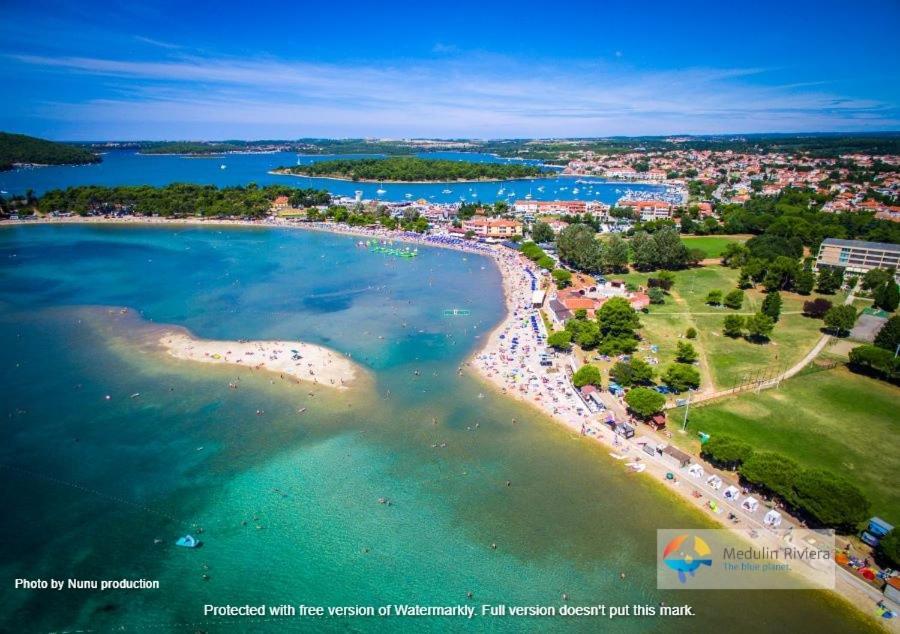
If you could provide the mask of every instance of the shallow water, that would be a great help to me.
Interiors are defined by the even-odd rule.
[[[702,526],[705,519],[647,479],[628,474],[604,451],[456,369],[503,314],[498,271],[483,257],[423,247],[413,260],[372,254],[344,236],[277,229],[62,226],[31,226],[0,229],[0,389],[3,405],[0,490],[8,510],[0,521],[0,630],[41,632],[74,629],[144,631],[419,630],[480,630],[755,631],[766,630],[838,632],[865,630],[867,625],[822,593],[658,592],[655,588],[655,528]],[[202,604],[250,604],[375,605],[404,602],[438,605],[465,603],[468,590],[481,603],[558,605],[564,591],[573,605],[691,603],[698,616],[681,620],[509,619],[379,619],[259,621],[202,617]],[[167,359],[146,343],[153,323],[184,325],[202,338],[298,338],[351,354],[371,375],[350,392],[284,384],[275,375]],[[93,592],[9,591],[13,577],[159,579],[160,590]],[[195,551],[174,548],[173,539],[202,525],[204,547]],[[442,318],[443,309],[468,307],[471,317]]]

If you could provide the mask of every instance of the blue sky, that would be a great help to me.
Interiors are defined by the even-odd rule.
[[[0,0],[0,78],[6,97],[0,101],[0,129],[65,140],[134,139],[278,139],[308,137],[524,137],[900,130],[900,1],[873,2],[600,2],[324,2],[60,2]]]

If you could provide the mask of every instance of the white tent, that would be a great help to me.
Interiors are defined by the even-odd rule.
[[[706,482],[708,486],[709,486],[715,490],[719,490],[722,485],[722,481],[720,477],[716,475],[713,475],[708,478]]]
[[[765,514],[764,520],[764,524],[772,528],[776,528],[781,524],[782,520],[782,515],[776,510],[772,509]]]
[[[738,488],[734,486],[730,486],[724,491],[724,496],[727,500],[736,501],[740,495],[740,492]]]
[[[688,470],[689,474],[694,477],[699,479],[704,476],[704,472],[701,466],[697,464],[691,464]]]
[[[751,497],[747,497],[741,504],[742,508],[752,513],[756,511],[759,506],[759,502],[755,498]]]

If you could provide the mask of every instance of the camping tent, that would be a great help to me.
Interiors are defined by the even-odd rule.
[[[703,469],[697,464],[691,464],[688,470],[689,474],[694,477],[700,479],[705,475]]]
[[[735,501],[740,497],[740,492],[738,488],[734,486],[730,486],[725,490],[724,495],[726,499],[731,501]]]
[[[764,524],[772,528],[776,528],[781,524],[782,520],[782,515],[776,510],[772,509],[767,512],[764,518]]]
[[[753,513],[757,510],[759,506],[759,502],[755,498],[751,497],[747,497],[741,504],[742,508],[749,512]]]
[[[708,486],[709,486],[715,490],[719,490],[722,485],[722,481],[720,477],[716,475],[713,475],[708,478],[706,482]]]

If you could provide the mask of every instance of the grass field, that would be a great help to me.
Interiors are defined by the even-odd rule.
[[[739,310],[708,306],[705,302],[708,291],[716,289],[726,293],[736,287],[739,271],[718,264],[675,272],[675,286],[663,305],[651,305],[648,314],[641,316],[642,325],[641,334],[646,343],[658,345],[660,349],[658,357],[661,368],[673,361],[675,347],[679,338],[691,325],[699,332],[694,344],[702,356],[701,375],[705,375],[704,387],[711,383],[717,389],[729,388],[737,382],[762,372],[774,373],[788,368],[804,357],[821,335],[822,321],[804,317],[801,313],[803,302],[816,296],[803,297],[790,293],[782,293],[783,304],[781,319],[776,325],[770,341],[765,344],[751,343],[743,339],[732,339],[722,335],[722,326],[725,314],[750,314],[759,310],[765,294],[758,290],[746,290],[744,306]],[[646,285],[648,273],[630,273],[617,277],[638,285]],[[844,297],[841,293],[827,298],[835,304],[842,302]]]
[[[682,240],[688,248],[700,249],[706,252],[706,258],[713,258],[720,257],[728,243],[735,242],[742,243],[747,241],[752,236],[748,235],[723,235],[721,236],[682,236]]]
[[[758,395],[749,393],[691,409],[687,434],[674,433],[673,441],[693,451],[699,451],[698,431],[713,435],[727,435],[743,439],[759,450],[776,451],[804,466],[821,468],[843,475],[860,486],[872,503],[873,513],[896,525],[900,522],[900,487],[896,486],[894,476],[900,469],[900,445],[896,442],[900,431],[900,388],[880,381],[852,373],[841,365],[833,369],[805,373],[783,383],[780,388],[763,391]],[[676,409],[670,415],[673,428],[680,428],[684,410]]]

